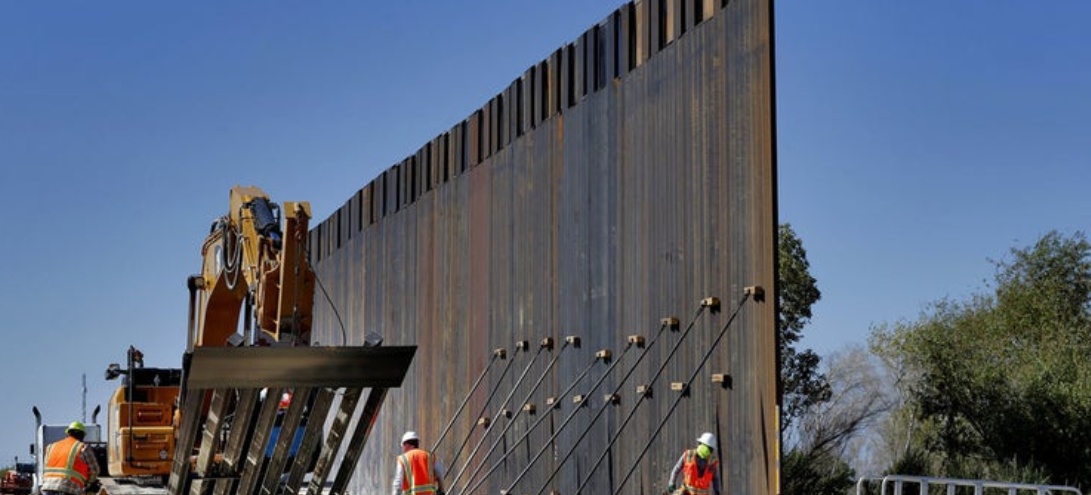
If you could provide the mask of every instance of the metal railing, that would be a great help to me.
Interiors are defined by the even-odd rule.
[[[918,487],[920,495],[929,495],[929,487],[937,485],[947,488],[942,493],[949,495],[956,495],[956,487],[972,487],[974,495],[985,495],[987,490],[995,494],[999,490],[1006,491],[1008,495],[1015,495],[1021,492],[1031,491],[1039,495],[1044,495],[1058,493],[1070,493],[1076,495],[1082,495],[1081,490],[1069,486],[1003,482],[998,481],[898,475],[889,475],[884,477],[862,477],[858,479],[856,486],[856,495],[865,495],[865,487],[869,483],[880,483],[880,495],[886,495],[890,493],[894,495],[901,495],[906,484]],[[888,493],[888,486],[892,487],[893,491]]]

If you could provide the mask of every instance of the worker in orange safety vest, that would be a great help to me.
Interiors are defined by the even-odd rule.
[[[87,487],[92,485],[97,479],[99,472],[99,467],[92,451],[83,441],[87,430],[81,422],[75,421],[70,424],[66,431],[67,436],[63,439],[49,445],[44,452],[45,459],[44,478],[41,488],[41,492],[46,495],[82,495]]]
[[[721,495],[721,487],[719,473],[719,460],[712,454],[717,446],[716,437],[711,433],[705,432],[697,440],[698,444],[696,448],[685,450],[680,458],[672,469],[668,483],[668,492],[677,495]],[[680,487],[676,485],[679,473],[683,474]]]
[[[402,446],[403,454],[398,456],[395,476],[392,486],[394,495],[445,495],[443,480],[443,471],[442,466],[432,453],[419,448],[419,437],[415,431],[407,431],[402,438]]]

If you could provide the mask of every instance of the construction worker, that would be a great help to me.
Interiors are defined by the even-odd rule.
[[[434,457],[432,453],[419,448],[419,437],[415,431],[407,431],[402,437],[402,446],[403,454],[397,457],[396,472],[392,486],[394,495],[445,495],[442,466]]]
[[[82,495],[87,487],[96,484],[99,471],[99,467],[93,453],[83,441],[87,430],[79,420],[70,424],[66,431],[67,437],[51,444],[45,450],[45,460],[44,479],[40,490],[46,495]]]
[[[712,433],[705,432],[697,440],[697,448],[685,450],[680,458],[672,469],[668,483],[668,492],[677,495],[721,495],[721,488],[719,476],[719,460],[712,454],[717,446],[716,438]],[[679,472],[683,474],[681,486],[676,486]]]

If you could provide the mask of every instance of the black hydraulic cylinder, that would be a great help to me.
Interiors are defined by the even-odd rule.
[[[273,240],[275,245],[279,246],[282,236],[279,222],[273,212],[273,207],[267,199],[263,198],[255,198],[246,204],[250,210],[254,218],[254,228],[260,234]]]

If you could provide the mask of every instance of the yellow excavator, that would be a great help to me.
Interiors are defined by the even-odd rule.
[[[181,368],[145,368],[142,352],[130,346],[126,368],[111,363],[106,372],[107,379],[125,378],[108,403],[107,441],[108,475],[103,481],[102,493],[117,495],[134,493],[123,485],[157,486],[172,494],[216,489],[216,493],[298,493],[306,475],[310,490],[329,492],[328,478],[333,475],[332,488],[343,491],[366,437],[388,387],[399,387],[415,352],[415,346],[380,347],[381,338],[369,339],[360,346],[312,347],[310,343],[316,276],[309,262],[306,242],[311,211],[308,202],[273,203],[260,188],[237,186],[231,189],[229,212],[214,221],[202,246],[202,273],[189,277],[189,319],[186,350]],[[333,469],[334,457],[346,437],[350,444],[339,469]],[[346,432],[350,423],[339,415],[367,420],[349,436]],[[365,388],[371,390],[362,409],[357,404]],[[334,407],[340,408],[335,416],[327,413]]]
[[[281,227],[280,208],[259,188],[236,186],[231,191],[229,212],[214,221],[201,250],[203,261],[201,274],[189,277],[190,317],[187,354],[197,347],[237,345],[250,338],[251,322],[255,320],[260,331],[256,342],[264,345],[284,341],[292,345],[306,345],[309,339],[314,293],[314,273],[306,258],[305,243],[311,213],[309,203],[288,201],[283,207],[287,214]],[[128,367],[123,369],[115,363],[106,370],[107,380],[125,376],[124,382],[111,397],[108,410],[107,445],[109,475],[116,477],[165,477],[172,469],[177,422],[176,414],[182,379],[182,369],[144,368],[142,352],[131,347],[127,354]],[[238,334],[240,316],[245,318],[243,336]],[[247,314],[252,306],[257,319]]]

